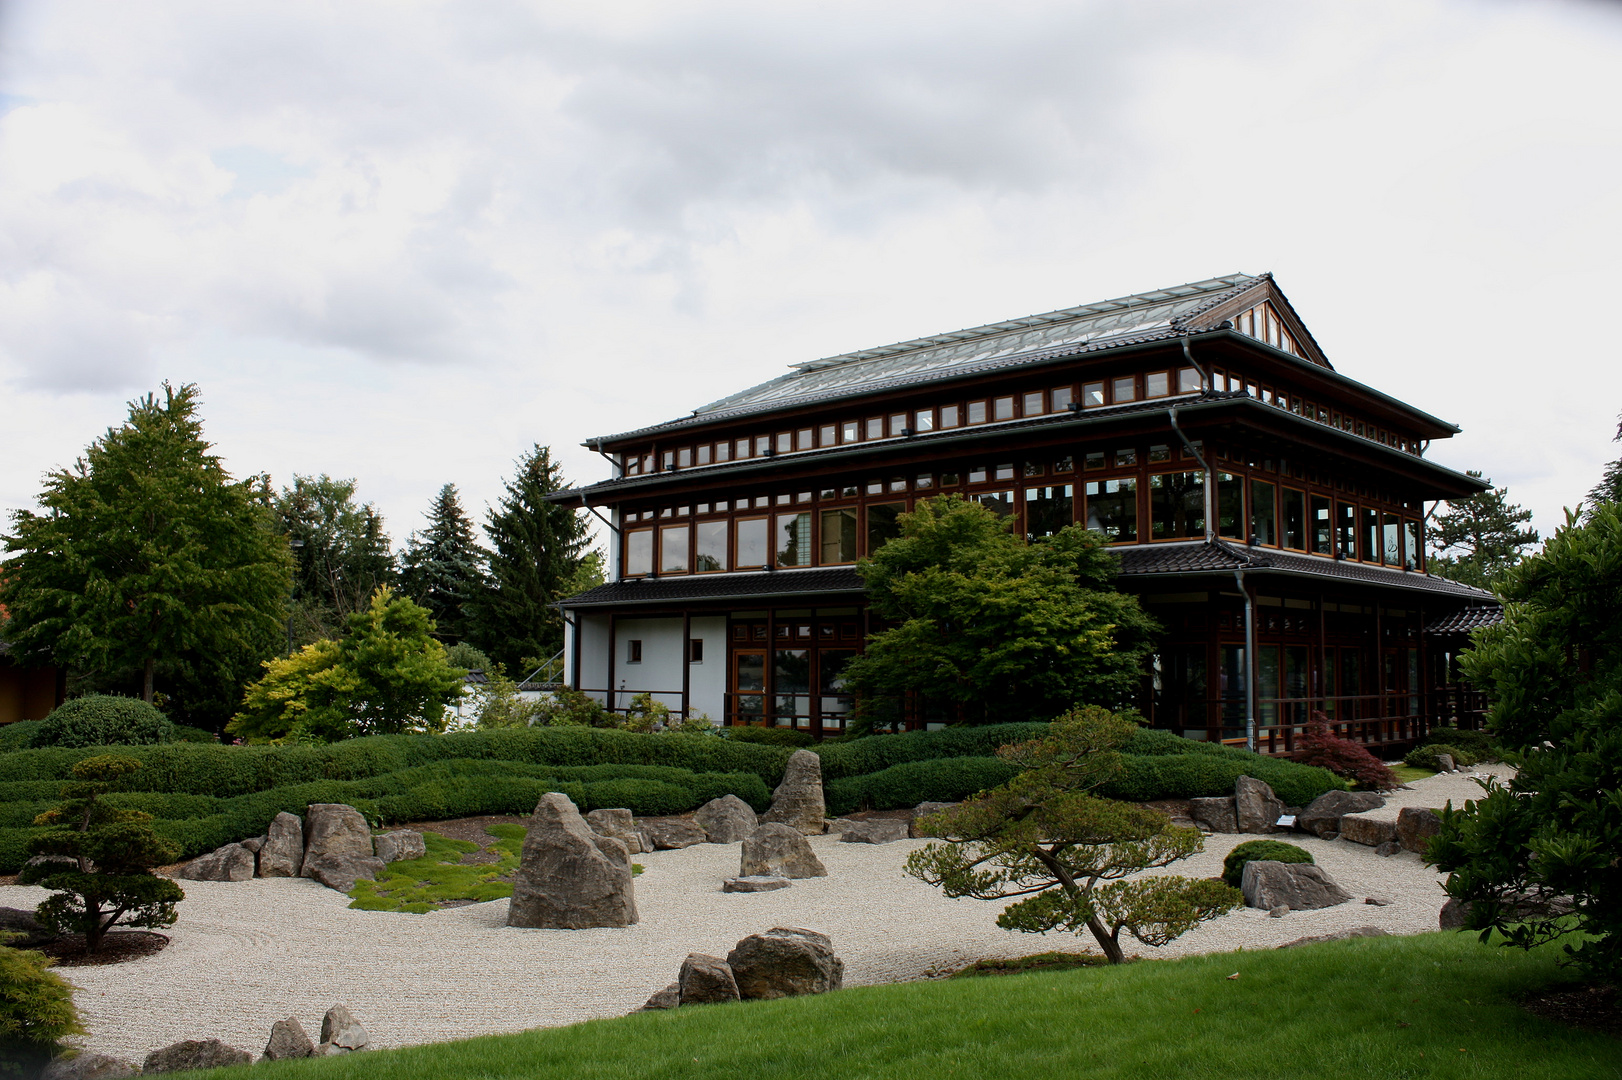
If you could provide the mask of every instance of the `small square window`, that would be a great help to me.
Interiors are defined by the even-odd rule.
[[[688,659],[690,664],[702,664],[704,656],[704,640],[700,638],[691,638],[689,641],[689,654]]]
[[[754,506],[757,508],[762,508],[766,507],[770,504],[770,500],[768,496],[757,496],[754,500]]]
[[[770,436],[762,435],[756,437],[754,441],[754,456],[759,457],[767,456],[770,448],[771,442]]]
[[[832,500],[838,498],[838,490],[833,488],[828,489],[822,489],[819,496],[821,500]]]
[[[866,422],[866,430],[865,435],[868,440],[875,440],[883,438],[883,417],[869,418]]]
[[[1010,463],[997,466],[995,470],[995,477],[998,481],[1013,479],[1016,471],[1014,465]]]
[[[1057,460],[1053,464],[1053,471],[1056,473],[1074,472],[1074,461],[1073,457],[1067,456]]]
[[[695,508],[695,513],[702,515],[710,513],[711,509],[711,504],[707,503],[698,503]]]
[[[627,639],[627,650],[626,663],[642,663],[642,647],[643,643],[641,639]]]
[[[710,445],[706,444],[697,447],[697,464],[702,466],[711,463],[711,455],[712,449]]]
[[[796,435],[796,450],[808,450],[813,448],[813,437],[814,433],[812,429],[808,428],[799,430]]]
[[[775,501],[777,505],[788,505],[791,501],[791,496],[788,494],[780,494],[775,497]]]
[[[879,481],[871,481],[865,485],[866,494],[883,494],[883,483]]]
[[[972,425],[985,423],[987,418],[987,403],[983,401],[969,402],[967,408],[967,423]]]
[[[1199,392],[1201,388],[1201,381],[1198,369],[1193,367],[1183,367],[1178,370],[1178,394]]]
[[[1150,446],[1148,452],[1148,460],[1152,463],[1169,461],[1171,456],[1168,444],[1156,444]]]
[[[673,469],[675,463],[675,455],[674,451],[664,451],[662,454],[662,467],[667,470]]]
[[[956,473],[942,473],[940,479],[941,485],[945,487],[958,486],[961,482],[961,476]]]
[[[933,430],[934,419],[933,410],[918,410],[914,413],[913,426],[914,431],[918,433],[927,432]]]
[[[747,459],[750,455],[750,441],[746,438],[736,440],[736,456],[738,460],[742,460]]]
[[[715,460],[718,462],[725,462],[730,460],[732,455],[732,443],[729,441],[715,443]]]
[[[1010,396],[994,398],[994,419],[998,421],[1008,420],[1014,418],[1014,398]]]
[[[1057,413],[1066,411],[1071,405],[1074,398],[1072,387],[1066,386],[1052,389],[1049,393],[1053,412]]]
[[[796,494],[795,499],[796,503],[810,503],[813,499],[813,492],[801,492]]]
[[[1101,382],[1090,382],[1083,385],[1082,403],[1084,408],[1091,408],[1100,407],[1106,404],[1105,397],[1105,384]]]
[[[691,466],[692,462],[692,452],[691,448],[682,448],[677,451],[677,466],[681,468],[686,468]]]
[[[819,430],[819,437],[820,445],[826,447],[836,445],[838,440],[838,430],[836,425],[822,425]]]
[[[921,490],[928,489],[933,487],[933,479],[932,475],[921,475],[915,478],[915,488]]]
[[[956,428],[960,423],[959,408],[956,404],[941,406],[940,411],[940,428],[945,429]]]
[[[715,512],[725,512],[729,510],[729,500],[721,500],[714,503],[714,508]]]
[[[1135,449],[1121,449],[1116,451],[1115,456],[1115,461],[1116,467],[1122,468],[1127,467],[1135,467],[1137,464],[1137,454]]]
[[[1022,414],[1027,417],[1041,415],[1046,412],[1043,392],[1037,391],[1024,394],[1022,401]]]
[[[1105,468],[1105,452],[1090,452],[1085,455],[1084,462],[1084,469],[1089,471],[1094,470],[1101,470]]]
[[[1032,462],[1025,462],[1023,468],[1023,475],[1026,477],[1038,477],[1044,475],[1044,469],[1041,464]]]
[[[1137,384],[1135,375],[1113,379],[1112,384],[1112,401],[1117,404],[1131,402],[1137,400]]]
[[[974,467],[969,470],[968,475],[968,483],[973,484],[982,483],[986,482],[988,475],[988,469],[985,467]]]
[[[1152,398],[1170,396],[1170,372],[1153,372],[1146,375],[1145,388],[1145,397]]]
[[[792,452],[793,447],[792,442],[792,433],[788,432],[783,432],[776,435],[776,452],[780,454],[786,454]]]
[[[906,433],[907,423],[907,414],[892,414],[889,418],[889,436],[893,438],[896,437],[901,437]]]
[[[860,440],[860,425],[858,421],[844,421],[841,426],[842,433],[841,437],[841,441],[845,443],[852,443]]]
[[[857,486],[853,485],[847,485],[842,488],[842,497],[847,498],[855,498],[859,493]]]
[[[904,478],[895,478],[889,481],[888,488],[890,492],[904,492],[908,490],[908,481]]]

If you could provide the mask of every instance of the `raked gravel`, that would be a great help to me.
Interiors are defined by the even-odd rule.
[[[417,915],[350,910],[347,898],[310,880],[260,879],[237,883],[188,881],[168,948],[153,956],[113,966],[59,969],[78,989],[75,999],[90,1034],[81,1042],[91,1050],[134,1059],[177,1040],[218,1038],[258,1056],[274,1022],[292,1014],[312,1033],[331,1004],[344,1003],[367,1026],[375,1048],[432,1042],[624,1015],[672,980],[689,951],[724,956],[739,938],[778,925],[810,927],[829,934],[846,965],[847,986],[917,979],[980,959],[1092,947],[1091,938],[1019,935],[994,925],[1002,904],[944,898],[938,890],[903,874],[904,857],[924,840],[866,846],[826,836],[811,840],[830,876],[796,881],[790,889],[754,894],[723,894],[720,883],[738,872],[739,845],[703,845],[636,856],[646,871],[634,880],[641,922],[629,928],[561,931],[506,928],[506,900]],[[1407,853],[1383,859],[1368,847],[1291,835],[1357,899],[1338,907],[1271,918],[1266,912],[1243,908],[1157,950],[1124,941],[1130,953],[1158,957],[1273,947],[1296,938],[1370,924],[1398,934],[1437,930],[1441,876]],[[1385,813],[1477,797],[1480,790],[1467,774],[1432,777],[1390,797]],[[1167,871],[1198,877],[1219,874],[1222,858],[1246,836],[1212,835],[1203,853]],[[31,908],[47,895],[36,887],[0,886],[0,906]],[[1367,895],[1388,901],[1387,907],[1364,904]]]

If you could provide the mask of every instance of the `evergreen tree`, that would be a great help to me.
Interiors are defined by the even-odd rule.
[[[427,610],[434,623],[436,636],[448,643],[456,643],[468,635],[470,602],[483,586],[485,553],[476,542],[472,524],[462,509],[454,483],[444,485],[429,508],[427,528],[411,534],[401,561],[401,592]]]
[[[529,660],[551,657],[563,645],[563,621],[553,602],[591,586],[582,584],[582,574],[592,562],[587,527],[573,509],[547,502],[545,496],[569,487],[547,447],[537,445],[517,462],[517,475],[507,481],[498,505],[489,511],[485,528],[489,542],[488,573],[473,605],[471,636],[490,657],[519,675]]]
[[[1501,573],[1523,560],[1526,549],[1536,546],[1541,540],[1535,528],[1523,527],[1531,518],[1531,512],[1507,501],[1507,488],[1490,488],[1466,499],[1449,501],[1447,511],[1437,516],[1430,530],[1430,539],[1434,554],[1429,564],[1431,571],[1441,576],[1488,590]],[[1480,479],[1484,474],[1472,470],[1468,475]]]
[[[292,629],[297,644],[338,636],[347,616],[367,607],[376,589],[396,583],[395,560],[382,518],[371,503],[356,504],[354,479],[335,480],[324,474],[318,477],[295,476],[293,487],[284,487],[274,506],[278,525],[291,541],[294,558]]]
[[[1622,458],[1606,466],[1600,482],[1588,494],[1588,514],[1592,515],[1595,508],[1601,504],[1622,502]],[[1618,433],[1613,441],[1622,442],[1622,422],[1619,422]]]
[[[263,657],[277,651],[291,574],[287,543],[273,529],[266,478],[232,479],[202,437],[197,387],[164,385],[165,399],[149,395],[130,404],[128,421],[94,442],[73,468],[48,473],[39,500],[43,512],[15,512],[15,534],[4,538],[5,549],[14,555],[0,584],[0,603],[10,612],[4,635],[21,656],[50,661],[107,685],[128,678],[150,704],[161,680],[175,716],[189,723],[215,725],[220,704],[234,702],[246,677]]]

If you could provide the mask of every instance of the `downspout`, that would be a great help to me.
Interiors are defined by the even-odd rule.
[[[1209,372],[1195,360],[1192,354],[1189,335],[1184,333],[1181,337],[1181,346],[1185,359],[1190,366],[1194,367],[1201,377],[1201,387],[1202,393],[1211,392],[1211,378]]]
[[[1214,517],[1215,501],[1215,479],[1213,471],[1198,448],[1191,442],[1178,424],[1176,414],[1177,407],[1173,405],[1168,411],[1170,426],[1204,471],[1205,476],[1204,493],[1204,529],[1206,543],[1211,542],[1215,537]],[[1185,333],[1181,338],[1181,346],[1186,362],[1200,373],[1202,393],[1210,391],[1210,374],[1193,357],[1189,336]]]
[[[1246,586],[1243,567],[1236,567],[1234,571],[1237,585],[1244,599],[1245,607],[1245,690],[1246,712],[1246,747],[1254,753],[1256,745],[1255,675],[1256,671],[1255,640],[1255,608],[1253,596]]]

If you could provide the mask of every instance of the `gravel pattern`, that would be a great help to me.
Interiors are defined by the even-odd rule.
[[[982,959],[1092,946],[1091,939],[1037,937],[997,929],[998,904],[952,899],[901,872],[905,856],[924,841],[844,845],[833,835],[811,839],[830,876],[796,881],[790,889],[754,894],[723,894],[721,881],[738,873],[739,845],[703,845],[636,856],[647,870],[635,880],[640,923],[629,928],[562,931],[507,928],[506,899],[419,915],[349,910],[347,897],[305,879],[259,879],[240,883],[188,881],[170,946],[154,956],[115,966],[64,970],[90,1035],[81,1041],[90,1050],[135,1059],[176,1040],[217,1038],[258,1055],[274,1022],[293,1014],[311,1031],[331,1004],[345,1003],[371,1033],[374,1048],[407,1045],[564,1024],[629,1012],[673,979],[688,952],[724,955],[740,937],[778,925],[806,926],[829,934],[846,965],[847,986],[918,979]],[[1289,836],[1358,899],[1335,908],[1271,918],[1263,911],[1241,909],[1157,951],[1126,941],[1127,950],[1148,957],[1272,947],[1301,937],[1370,924],[1399,934],[1436,930],[1441,877],[1409,853],[1383,858],[1358,845]],[[1386,810],[1472,798],[1480,791],[1467,776],[1433,777],[1393,796]],[[1214,835],[1202,854],[1167,871],[1198,877],[1220,874],[1222,858],[1246,836]],[[0,906],[30,908],[47,894],[36,887],[0,886]],[[1366,895],[1389,901],[1386,907],[1360,903]]]

